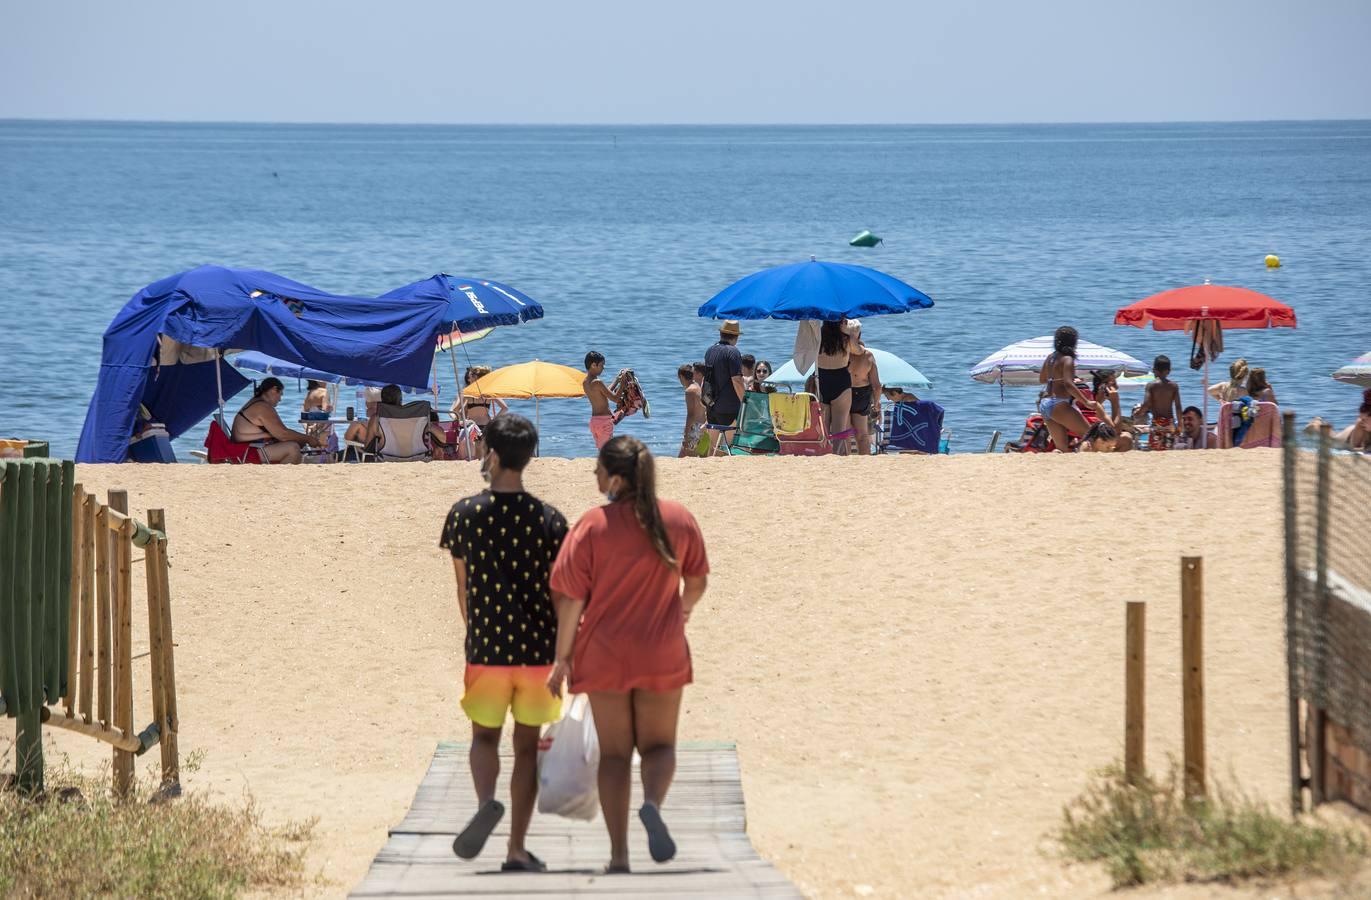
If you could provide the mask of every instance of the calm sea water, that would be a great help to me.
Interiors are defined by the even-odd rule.
[[[997,127],[436,127],[134,124],[0,122],[0,433],[47,438],[58,454],[72,456],[97,373],[101,334],[122,303],[148,282],[204,262],[267,269],[337,292],[371,295],[439,271],[505,280],[541,300],[548,316],[530,325],[504,329],[469,348],[471,361],[497,366],[537,358],[578,365],[589,348],[605,352],[611,370],[631,365],[644,380],[654,415],[625,425],[660,451],[675,452],[684,415],[675,366],[701,358],[716,326],[695,316],[696,307],[733,280],[760,268],[815,256],[876,266],[933,295],[935,309],[865,322],[867,342],[907,358],[935,382],[931,396],[946,407],[954,452],[981,449],[993,428],[1016,435],[1035,393],[972,383],[966,368],[1006,344],[1073,323],[1085,338],[1149,359],[1162,352],[1177,360],[1185,402],[1199,400],[1199,378],[1184,367],[1188,338],[1112,326],[1114,309],[1159,290],[1209,279],[1263,290],[1297,308],[1298,330],[1229,333],[1223,365],[1240,354],[1266,370],[1284,405],[1343,423],[1354,417],[1359,393],[1327,378],[1330,371],[1371,346],[1371,122]],[[554,400],[541,404],[546,453],[591,454],[584,401]],[[790,354],[793,324],[748,322],[741,348],[780,365]],[[846,240],[863,227],[885,236],[884,246],[852,249]],[[438,361],[444,404],[454,397],[451,367],[444,355]],[[1285,267],[1268,272],[1262,257],[1279,253]],[[201,438],[189,435],[177,444],[183,459]]]

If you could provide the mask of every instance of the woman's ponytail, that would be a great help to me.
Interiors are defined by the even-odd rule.
[[[610,439],[601,450],[600,460],[607,474],[620,476],[627,484],[626,493],[630,495],[636,518],[645,531],[662,561],[671,568],[677,568],[678,562],[659,509],[655,488],[655,463],[651,453],[641,441],[629,435],[623,435]]]

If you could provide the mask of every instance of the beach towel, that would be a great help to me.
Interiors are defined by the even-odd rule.
[[[1250,397],[1242,397],[1232,402],[1229,408],[1229,420],[1232,437],[1232,446],[1241,447],[1248,432],[1255,420],[1258,412],[1256,402]]]
[[[913,403],[903,402],[895,404],[892,410],[890,438],[887,445],[891,449],[903,450],[934,454],[939,452],[944,409],[933,401],[921,400]]]
[[[641,385],[631,367],[620,370],[609,389],[611,395],[620,398],[619,404],[613,414],[613,418],[616,425],[628,416],[641,411],[645,419],[650,418],[650,408]]]
[[[768,395],[771,415],[775,433],[781,434],[798,434],[810,428],[811,395],[803,394],[794,394],[774,393]]]

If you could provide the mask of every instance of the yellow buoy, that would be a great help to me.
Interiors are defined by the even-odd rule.
[[[1279,268],[1281,264],[1279,257],[1273,254],[1268,254],[1265,258],[1265,265],[1269,268]]]

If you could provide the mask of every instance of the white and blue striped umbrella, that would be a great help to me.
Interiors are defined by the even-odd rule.
[[[1363,387],[1371,387],[1371,353],[1370,351],[1332,373],[1332,377],[1339,382],[1351,384]]]
[[[1038,376],[1046,359],[1053,351],[1053,336],[1043,336],[1010,345],[987,357],[968,371],[972,379],[982,383],[1015,386],[1035,386],[1039,383]],[[1128,375],[1142,375],[1150,372],[1150,367],[1134,357],[1121,351],[1080,340],[1077,347],[1076,370],[1083,377],[1092,371],[1110,371]]]
[[[899,357],[892,353],[867,346],[875,358],[880,382],[884,386],[893,386],[913,390],[925,390],[931,388],[931,382],[917,369]],[[804,376],[800,375],[792,358],[776,370],[767,381],[773,384],[783,384],[800,390],[814,370],[812,365]]]

